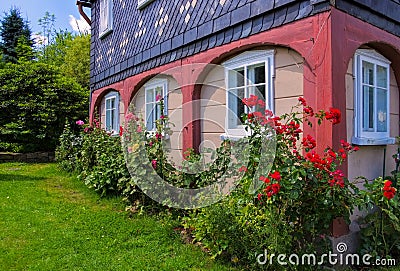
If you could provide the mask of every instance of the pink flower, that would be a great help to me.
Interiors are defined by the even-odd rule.
[[[151,140],[149,143],[149,147],[152,147],[153,146],[153,142]]]
[[[84,125],[84,121],[80,120],[79,120],[75,122],[77,123],[76,124],[80,126]]]
[[[142,131],[142,127],[140,126],[138,126],[136,131],[138,132],[136,133],[141,133]]]
[[[157,160],[153,159],[151,163],[152,163],[152,166],[155,170],[157,166]]]
[[[165,119],[165,117],[166,116],[162,115],[161,114],[160,119]]]
[[[156,101],[160,101],[162,98],[163,97],[159,94],[157,94],[156,97]]]
[[[163,136],[159,133],[156,133],[155,136],[157,140],[160,140],[162,137]]]
[[[128,113],[125,117],[126,122],[128,122],[133,119],[135,119],[135,117],[132,113]]]

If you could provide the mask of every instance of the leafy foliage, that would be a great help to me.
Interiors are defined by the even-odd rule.
[[[73,132],[69,124],[66,124],[60,139],[60,144],[57,148],[56,155],[56,159],[64,170],[79,172],[78,178],[82,180],[87,186],[92,188],[102,195],[117,193],[118,189],[118,184],[122,180],[127,180],[131,178],[126,167],[121,145],[120,137],[112,136],[98,126],[92,127],[85,125],[78,129],[77,133]],[[77,122],[79,126],[83,122]]]
[[[39,22],[43,29],[43,35],[47,37],[47,42],[43,43],[40,51],[35,51],[32,46],[31,32],[27,23],[22,19],[18,9],[12,8],[1,21],[0,32],[2,40],[1,47],[3,59],[0,64],[0,151],[29,152],[43,150],[54,150],[67,117],[71,119],[85,118],[87,114],[88,94],[89,94],[90,36],[78,36],[66,31],[55,31],[54,26],[55,17],[47,12]]]
[[[360,208],[368,213],[361,221],[362,225],[361,234],[361,243],[360,252],[364,254],[369,254],[374,257],[383,258],[391,257],[396,259],[400,259],[400,208],[398,195],[390,180],[385,180],[380,177],[379,178],[369,181],[365,179],[365,190],[360,191]]]
[[[60,71],[64,76],[74,79],[83,88],[89,91],[90,65],[90,34],[85,34],[75,35],[66,31],[55,31],[53,34],[54,38],[51,38],[52,42],[42,48],[44,49],[38,52],[38,57],[39,61],[57,66],[61,68]]]
[[[40,63],[32,61],[23,61],[16,64],[7,62],[0,72],[0,141],[12,144],[15,146],[11,151],[22,151],[27,152],[41,150],[54,150],[59,137],[62,132],[67,116],[71,118],[81,118],[85,116],[87,110],[88,96],[87,92],[71,79],[61,75],[59,70],[55,67],[44,63]]]

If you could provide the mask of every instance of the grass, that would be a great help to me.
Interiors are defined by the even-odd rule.
[[[0,270],[234,270],[234,268],[211,259],[196,246],[183,244],[178,234],[173,231],[173,223],[154,217],[140,215],[128,216],[118,198],[102,199],[76,179],[58,170],[55,164],[29,164],[8,163],[0,165]]]

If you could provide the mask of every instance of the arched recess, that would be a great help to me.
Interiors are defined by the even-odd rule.
[[[180,161],[183,148],[182,143],[183,138],[182,137],[182,105],[183,97],[181,88],[177,81],[172,75],[160,74],[152,77],[147,77],[148,81],[142,81],[135,91],[131,101],[129,111],[142,118],[145,124],[146,128],[149,132],[155,132],[154,121],[156,119],[162,114],[166,114],[168,117],[171,124],[169,127],[172,131],[172,134],[167,137],[167,146],[168,156],[175,162]],[[161,95],[164,100],[165,112],[156,113],[155,111],[157,95]]]
[[[272,86],[272,107],[277,116],[290,111],[292,106],[296,105],[299,97],[304,95],[304,84],[303,80],[304,74],[304,59],[298,52],[288,47],[280,46],[253,44],[234,49],[223,54],[212,61],[214,64],[207,66],[199,76],[196,83],[199,87],[201,103],[200,111],[201,125],[201,141],[200,146],[209,147],[209,148],[218,147],[227,131],[226,115],[227,109],[226,70],[223,64],[227,61],[237,58],[253,52],[269,52],[273,54],[272,73]]]
[[[119,134],[119,127],[123,126],[124,120],[124,115],[125,109],[123,97],[120,92],[114,89],[106,89],[97,97],[94,103],[98,116],[94,116],[95,118],[98,117],[100,121],[101,127],[102,128],[114,134]]]
[[[400,77],[400,65],[398,60],[400,59],[400,52],[391,45],[384,42],[373,41],[362,44],[354,52],[351,58],[348,59],[348,65],[345,77],[346,87],[346,126],[347,142],[354,142],[354,138],[356,134],[357,122],[362,118],[360,111],[357,116],[357,108],[361,105],[357,101],[357,84],[358,79],[362,76],[357,67],[361,65],[356,59],[356,54],[360,52],[364,52],[368,58],[368,52],[371,52],[371,58],[376,53],[376,57],[388,60],[390,63],[388,75],[389,102],[388,117],[384,114],[375,117],[379,117],[383,120],[387,118],[390,131],[389,137],[394,138],[400,135],[399,130],[400,112],[399,107],[400,99],[399,95]],[[352,180],[359,176],[363,176],[369,179],[373,179],[383,175],[389,175],[395,168],[395,162],[392,157],[397,151],[397,146],[391,142],[384,142],[381,144],[372,142],[370,145],[363,145],[363,143],[359,146],[360,150],[350,155],[348,159],[348,178]],[[377,80],[375,73],[372,73],[373,80]]]

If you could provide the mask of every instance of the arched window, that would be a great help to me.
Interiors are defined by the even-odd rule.
[[[226,128],[229,134],[234,135],[244,135],[244,129],[242,124],[240,118],[243,113],[247,113],[248,108],[243,105],[242,99],[250,97],[250,95],[261,95],[265,100],[267,109],[273,110],[273,88],[274,66],[274,50],[256,50],[254,51],[247,51],[223,63],[225,70],[225,77],[227,94],[226,98],[227,110]]]
[[[374,50],[366,49],[360,49],[356,51],[354,59],[354,71],[355,79],[354,84],[355,106],[355,133],[351,143],[359,145],[376,145],[393,144],[395,140],[390,137],[390,61],[385,58]]]

